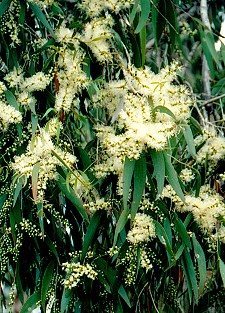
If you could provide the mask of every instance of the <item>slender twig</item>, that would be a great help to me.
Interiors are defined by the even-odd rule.
[[[225,98],[225,94],[223,94],[212,98],[208,100],[203,102],[203,103],[200,104],[200,108],[202,106],[207,106],[207,105],[217,101],[223,98]]]

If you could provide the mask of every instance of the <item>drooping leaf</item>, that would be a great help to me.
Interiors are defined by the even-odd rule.
[[[53,277],[54,271],[54,263],[52,260],[47,266],[44,273],[42,280],[41,289],[41,301],[43,310],[45,311],[45,305],[48,294],[49,287]]]
[[[0,17],[4,14],[9,7],[11,2],[13,1],[11,0],[2,0],[0,3]]]
[[[219,260],[219,265],[221,277],[223,282],[223,286],[225,287],[225,265],[221,258]]]
[[[205,285],[206,277],[206,262],[205,255],[204,251],[202,247],[196,238],[195,234],[193,232],[192,236],[192,240],[195,254],[196,259],[197,259],[199,275],[199,295],[201,295],[203,293]]]
[[[130,159],[126,157],[124,166],[123,175],[123,204],[124,208],[127,208],[127,204],[130,191],[131,183],[134,171],[135,161],[135,159]]]
[[[66,311],[70,301],[73,294],[72,290],[64,289],[63,292],[61,302],[60,309],[60,313],[64,313]]]
[[[36,4],[30,2],[28,3],[31,9],[36,17],[45,27],[53,36],[54,38],[55,36],[54,32],[45,15],[42,11]]]
[[[79,212],[86,221],[90,221],[89,220],[87,213],[84,208],[80,200],[75,194],[72,188],[69,185],[69,189],[67,189],[66,182],[64,178],[59,174],[58,173],[58,177],[57,184],[60,189],[64,194],[74,205]]]
[[[32,194],[35,201],[37,198],[37,192],[38,178],[40,167],[40,162],[38,162],[33,166],[32,175]]]
[[[196,157],[196,151],[194,139],[193,134],[189,125],[186,125],[183,130],[183,133],[190,153],[195,160]]]
[[[123,286],[124,285],[121,285],[118,290],[119,295],[121,296],[128,306],[130,308],[131,308],[131,304],[129,298],[125,289]]]
[[[184,224],[178,216],[176,214],[176,217],[174,219],[174,224],[176,228],[178,233],[182,240],[188,248],[191,248],[192,247],[189,235],[188,234],[186,228]]]
[[[168,154],[165,151],[163,152],[165,164],[165,171],[168,181],[174,190],[177,194],[180,199],[184,202],[185,202],[185,200],[184,195],[179,182],[177,173],[174,168],[171,162],[171,160]]]
[[[26,313],[30,312],[36,308],[37,307],[37,303],[39,302],[41,298],[41,294],[40,291],[36,291],[38,292],[33,293],[27,300],[23,306],[20,312],[21,313]]]
[[[164,186],[165,176],[165,164],[163,155],[162,151],[151,150],[151,156],[154,168],[153,176],[155,176],[157,182],[158,192],[159,196],[161,194]]]
[[[88,250],[88,249],[92,243],[92,241],[97,231],[100,226],[100,223],[102,215],[102,211],[101,210],[97,210],[93,215],[88,226],[84,239],[82,251],[81,260],[84,260],[86,254]]]
[[[139,33],[145,26],[146,28],[146,24],[149,16],[150,10],[150,0],[140,0],[141,12],[140,19],[139,17],[139,22],[135,30],[135,33]]]
[[[161,224],[157,221],[154,221],[155,226],[156,230],[156,233],[159,239],[164,246],[165,246],[166,250],[168,253],[170,257],[169,256],[169,261],[170,261],[172,256],[174,255],[171,244],[170,245],[170,241],[165,230]]]
[[[194,266],[189,252],[188,252],[186,248],[184,250],[184,256],[186,267],[186,271],[187,271],[186,275],[188,275],[192,287],[192,291],[191,292],[193,291],[194,297],[197,304],[198,302],[198,288],[197,279]]]
[[[124,228],[128,220],[128,215],[129,217],[130,210],[126,207],[122,212],[120,216],[116,225],[114,237],[113,244],[113,246],[115,246],[117,242],[118,237],[120,233]]]
[[[131,221],[133,221],[138,209],[138,207],[142,198],[144,189],[145,188],[146,178],[146,161],[145,157],[142,157],[137,160],[136,159],[134,170],[134,183],[133,198],[131,206]]]
[[[137,12],[139,1],[140,0],[136,0],[133,6],[132,10],[130,14],[130,23],[133,24],[134,19]]]
[[[144,67],[145,63],[146,51],[146,26],[144,26],[141,30],[139,34],[140,38],[140,42],[141,54],[142,63],[142,67]]]

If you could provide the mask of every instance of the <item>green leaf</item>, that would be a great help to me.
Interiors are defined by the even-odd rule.
[[[164,224],[164,228],[168,237],[171,247],[172,245],[172,232],[170,224],[170,221],[167,217],[164,221],[163,226]]]
[[[54,263],[52,260],[47,266],[44,273],[42,280],[41,291],[41,301],[43,310],[45,311],[45,305],[48,294],[47,295],[49,288],[50,284],[54,274]]]
[[[184,195],[179,182],[178,178],[177,173],[174,168],[171,162],[171,160],[168,154],[165,151],[163,152],[165,164],[165,170],[167,177],[168,181],[174,190],[177,194],[180,199],[184,202],[185,202],[185,200]]]
[[[155,226],[156,230],[156,233],[159,239],[164,246],[165,246],[166,250],[169,254],[170,255],[169,260],[170,262],[171,256],[173,256],[174,255],[171,244],[170,245],[170,241],[165,230],[161,224],[157,221],[154,221]]]
[[[188,274],[188,269],[185,263],[185,259],[182,255],[181,262],[182,268],[184,272],[185,280],[187,286],[189,298],[189,302],[191,303],[193,296],[192,287],[189,275]]]
[[[134,171],[135,161],[135,159],[130,160],[130,159],[126,157],[124,166],[123,175],[123,204],[124,208],[127,208],[127,204],[130,190],[131,183]]]
[[[121,285],[118,290],[119,295],[121,296],[128,306],[130,308],[131,308],[131,304],[128,296],[126,291],[122,285]]]
[[[66,182],[64,178],[59,174],[58,173],[58,177],[57,184],[60,189],[64,194],[74,205],[79,212],[86,221],[89,221],[89,219],[87,214],[80,200],[75,194],[72,188],[69,185],[69,189],[67,189],[66,184]]]
[[[130,24],[133,24],[134,19],[137,12],[139,1],[140,0],[136,0],[133,6],[132,10],[130,14]]]
[[[165,10],[163,1],[157,0],[152,0],[152,24],[153,32],[155,43],[156,48],[158,47],[158,43],[162,35],[166,22],[165,17],[164,19],[162,15]]]
[[[14,201],[13,202],[13,206],[15,206],[16,202],[21,191],[23,187],[24,180],[24,176],[20,177],[19,177],[16,182],[16,186],[17,187],[13,188],[13,197]]]
[[[5,90],[5,94],[8,104],[12,106],[17,110],[19,110],[19,106],[14,95],[11,91],[7,90]]]
[[[225,287],[225,265],[221,258],[219,260],[219,265],[221,277],[223,282],[223,286]]]
[[[38,178],[40,167],[40,162],[37,162],[34,166],[32,172],[32,194],[35,201],[37,198],[37,190]]]
[[[117,276],[118,275],[117,271],[112,268],[107,261],[102,258],[97,258],[95,261],[95,263],[101,271],[103,273],[110,284],[113,291],[116,288],[118,288],[118,286],[116,286]],[[118,289],[114,291],[118,292]]]
[[[139,17],[139,22],[135,30],[135,33],[139,33],[143,28],[144,27],[146,27],[146,24],[149,16],[150,10],[150,0],[140,0],[141,12],[140,19]]]
[[[140,40],[141,57],[142,62],[142,66],[143,68],[145,64],[146,50],[146,26],[144,26],[141,30],[139,34]]]
[[[196,153],[195,144],[191,128],[189,125],[187,125],[183,128],[183,132],[187,145],[189,149],[189,151],[193,158],[196,158]]]
[[[151,156],[154,168],[153,176],[155,176],[157,182],[158,192],[159,196],[161,194],[164,186],[165,176],[165,164],[164,157],[162,151],[151,150]]]
[[[51,240],[47,234],[45,234],[45,239],[44,237],[45,242],[49,248],[50,250],[55,256],[59,264],[59,258],[58,253],[54,245]]]
[[[81,260],[85,260],[84,259],[89,247],[92,243],[92,241],[97,231],[99,226],[100,226],[101,216],[102,218],[102,212],[101,210],[97,210],[93,215],[90,221],[90,223],[87,229],[86,234],[84,238],[83,246],[82,251]]]
[[[174,224],[180,237],[187,247],[191,249],[192,247],[189,235],[188,234],[185,226],[181,220],[177,217],[175,217],[174,222]]]
[[[176,119],[176,118],[174,114],[167,108],[164,106],[161,105],[154,107],[152,111],[152,114],[155,114],[158,110],[160,113],[164,113],[167,114],[173,118],[175,121]]]
[[[205,40],[210,53],[211,53],[211,55],[213,59],[218,66],[219,67],[221,67],[221,64],[219,60],[219,55],[215,48],[215,43],[213,35],[211,31],[206,30],[204,33],[203,40]]]
[[[2,2],[0,4],[0,17],[4,14],[10,5],[10,3],[13,1],[11,0],[2,0]]]
[[[142,157],[137,160],[136,159],[134,170],[134,183],[133,198],[131,206],[131,221],[133,221],[138,209],[138,207],[142,198],[144,189],[145,188],[146,178],[146,161],[145,157]]]
[[[184,252],[184,257],[186,266],[187,274],[190,280],[191,284],[195,299],[195,300],[198,305],[198,287],[196,275],[195,270],[190,254],[185,247]]]
[[[42,11],[36,4],[29,2],[28,3],[29,5],[34,14],[39,21],[44,25],[46,29],[50,31],[50,32],[53,36],[54,38],[55,36],[54,32],[51,26],[47,20],[46,17]]]
[[[29,297],[23,306],[20,312],[21,313],[26,313],[30,312],[36,308],[37,306],[37,304],[41,298],[41,294],[40,291],[38,291],[36,292]]]
[[[60,309],[60,313],[64,313],[65,312],[67,308],[71,298],[73,294],[72,290],[70,290],[64,289],[63,292],[62,296]]]
[[[205,57],[206,58],[209,69],[210,71],[211,77],[213,80],[215,75],[214,73],[214,69],[215,71],[213,61],[211,53],[207,44],[207,40],[206,40],[204,31],[200,29],[199,29],[201,41],[201,43]]]
[[[193,232],[192,238],[195,255],[196,259],[197,259],[199,275],[199,295],[201,295],[204,291],[205,284],[206,278],[206,263],[205,254],[200,244],[196,238],[195,234]]]
[[[20,261],[18,258],[16,265],[16,282],[17,294],[21,302],[21,304],[24,304],[24,291],[22,285],[21,279],[20,276],[20,272],[19,267],[20,269]],[[23,276],[23,273],[22,274]]]
[[[123,229],[125,226],[127,222],[128,218],[128,216],[130,212],[128,208],[125,208],[122,212],[120,216],[116,225],[114,237],[113,244],[114,247],[116,245],[119,234]]]

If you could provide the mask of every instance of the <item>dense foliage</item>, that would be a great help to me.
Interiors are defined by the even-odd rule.
[[[21,312],[26,313],[38,307],[41,312],[116,312],[211,312],[224,312],[225,260],[223,256],[225,239],[225,209],[223,183],[225,176],[225,141],[223,130],[224,79],[225,49],[223,44],[218,48],[223,10],[222,1],[205,1],[151,0],[93,0],[73,1],[33,0],[1,0],[0,5],[0,152],[0,244],[1,306],[13,311],[16,305],[21,305]]]

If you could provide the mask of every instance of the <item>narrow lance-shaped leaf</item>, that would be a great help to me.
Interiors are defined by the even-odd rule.
[[[126,224],[128,220],[128,216],[130,212],[128,208],[126,207],[122,212],[120,216],[116,225],[115,233],[114,235],[113,246],[115,246],[117,242],[118,237],[121,231],[122,231]]]
[[[174,190],[177,194],[180,199],[184,202],[185,202],[185,200],[184,195],[179,182],[178,178],[177,173],[174,168],[171,162],[171,160],[169,156],[166,152],[163,152],[165,164],[165,169],[168,181]]]
[[[153,176],[155,176],[157,182],[158,192],[159,196],[161,194],[164,186],[165,176],[165,164],[163,155],[162,151],[151,150],[151,156],[154,168]]]
[[[101,210],[97,210],[93,215],[90,221],[90,223],[87,229],[86,236],[85,234],[83,245],[82,251],[81,260],[85,260],[84,259],[89,247],[92,243],[92,241],[96,233],[98,228],[100,225],[100,221],[102,216],[102,212]]]
[[[29,5],[34,14],[39,21],[45,26],[47,30],[49,30],[54,37],[55,37],[54,31],[53,30],[51,26],[46,18],[46,17],[42,11],[36,4],[32,3],[29,2]]]
[[[130,23],[132,24],[134,20],[135,16],[137,12],[139,1],[140,0],[136,0],[133,6],[132,10],[130,14]]]
[[[137,160],[136,159],[134,170],[134,183],[133,198],[131,208],[131,221],[133,221],[138,209],[138,207],[142,198],[144,189],[145,188],[146,178],[146,161],[145,157],[142,157]]]
[[[131,183],[134,171],[135,161],[135,159],[130,159],[126,157],[124,166],[123,175],[123,205],[125,209],[127,206],[128,199],[130,190]]]
[[[184,257],[186,265],[187,274],[190,280],[192,288],[196,303],[198,303],[198,287],[196,275],[194,266],[190,255],[186,248],[184,250]]]
[[[37,162],[34,166],[32,172],[32,193],[34,200],[37,200],[37,190],[38,180],[38,176],[40,168],[40,162]]]
[[[135,33],[139,33],[143,28],[144,27],[145,27],[149,16],[150,10],[150,0],[140,0],[141,12],[141,13],[140,17],[139,22],[135,30]]]
[[[193,245],[196,259],[197,259],[199,275],[199,295],[201,295],[203,293],[205,285],[206,277],[206,263],[205,254],[200,244],[196,238],[194,233],[192,236]]]
[[[0,17],[4,14],[10,5],[10,2],[11,4],[12,0],[2,0],[0,4]]]
[[[223,282],[223,286],[225,287],[225,265],[221,258],[219,260],[219,265],[221,277]]]
[[[71,187],[69,185],[69,190],[66,185],[66,181],[59,173],[58,176],[57,184],[60,189],[64,194],[74,205],[79,212],[86,221],[90,221],[89,220],[87,213],[84,208],[80,200],[75,194],[75,193]]]
[[[196,158],[196,153],[195,144],[193,136],[191,129],[189,125],[186,125],[183,130],[183,133],[189,149],[189,151],[193,158]]]
[[[33,312],[31,311],[34,310],[37,306],[38,301],[41,299],[41,295],[40,291],[38,291],[36,292],[29,297],[23,306],[20,312],[21,313]]]
[[[176,228],[178,233],[182,240],[188,248],[191,248],[192,247],[189,235],[188,234],[185,226],[181,220],[180,220],[178,216],[176,216],[174,220],[174,224]]]
[[[48,294],[49,287],[52,279],[53,278],[54,268],[54,263],[55,262],[51,261],[46,268],[42,279],[41,292],[41,300],[43,309],[45,312],[45,305]]]
[[[154,221],[155,227],[156,229],[156,233],[158,237],[161,242],[165,247],[167,252],[168,252],[168,258],[170,262],[172,256],[174,255],[170,241],[165,230],[161,224],[157,221]]]
[[[124,300],[128,306],[130,308],[131,308],[131,304],[128,296],[126,291],[122,285],[119,287],[118,294],[119,292],[119,294]]]

